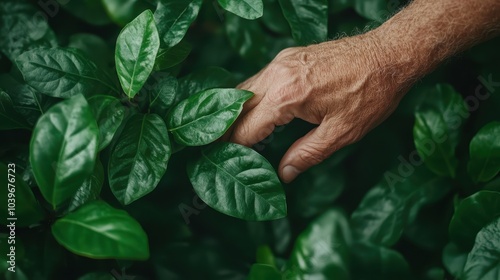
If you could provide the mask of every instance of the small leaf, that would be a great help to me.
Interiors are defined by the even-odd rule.
[[[498,217],[497,219],[483,228],[477,235],[474,246],[468,255],[461,280],[496,280],[500,274],[500,240],[498,237],[500,234],[500,220]]]
[[[470,146],[470,159],[468,165],[468,172],[475,182],[485,182],[494,178],[500,170],[500,140],[500,122],[492,122],[481,128],[471,141]]]
[[[154,16],[162,42],[167,47],[171,47],[177,45],[184,37],[188,29],[197,16],[203,1],[201,0],[159,0]]]
[[[293,279],[349,279],[349,265],[348,260],[350,252],[351,239],[351,235],[348,222],[344,215],[336,210],[328,210],[312,222],[298,237],[294,245],[284,276],[293,275]]]
[[[178,85],[177,79],[172,76],[166,76],[160,80],[155,83],[149,93],[150,101],[150,106],[151,112],[155,113],[165,118],[167,113],[170,108],[171,108],[175,101],[177,93]]]
[[[30,160],[35,178],[45,199],[55,208],[72,196],[94,169],[98,145],[98,127],[85,98],[81,95],[77,95],[69,99],[61,102],[49,109],[39,120],[33,132],[30,147]]]
[[[500,214],[500,193],[492,191],[480,191],[466,198],[456,207],[455,212],[450,222],[449,229],[450,237],[455,243],[463,248],[468,248],[472,247],[476,235],[482,228],[497,218]]]
[[[18,171],[18,167],[14,164],[9,166],[3,163],[0,163],[0,175],[2,179],[0,186],[0,198],[3,203],[0,203],[0,214],[1,224],[9,224],[8,217],[13,217],[17,218],[16,225],[22,227],[26,227],[41,221],[45,216],[44,211],[39,204],[30,188],[23,180]],[[10,208],[8,199],[13,199],[16,201],[14,215],[9,215]],[[10,194],[15,195],[11,197],[8,195]]]
[[[96,95],[88,98],[88,102],[91,110],[95,119],[96,119],[99,130],[99,151],[104,149],[110,143],[114,136],[116,132],[122,123],[124,119],[126,108],[121,104],[119,100],[114,97],[105,95]]]
[[[210,89],[196,94],[181,102],[171,110],[167,118],[169,131],[173,134],[175,140],[179,143],[188,146],[200,146],[208,144],[220,138],[229,128],[241,112],[243,107],[244,102],[252,97],[253,93],[244,90],[232,89]]]
[[[155,24],[153,15],[150,10],[146,10],[123,28],[117,40],[115,54],[116,68],[121,85],[126,94],[132,99],[144,85],[152,71],[157,53],[160,45],[157,28]]]
[[[263,13],[263,5],[262,0],[218,0],[218,1],[222,8],[240,17],[251,20],[256,19],[262,17]]]
[[[203,150],[200,159],[189,162],[187,167],[188,175],[195,191],[202,200],[211,207],[220,212],[238,218],[255,221],[273,220],[285,217],[287,212],[285,195],[280,182],[270,163],[255,151],[246,147],[230,143],[216,143]]]
[[[394,279],[411,279],[410,268],[404,257],[397,251],[388,248],[382,247],[367,243],[356,243],[352,249],[353,257],[351,266],[357,268],[352,270],[353,279],[367,279],[374,280],[381,279],[379,280]]]
[[[59,244],[75,254],[96,259],[116,259],[139,260],[145,260],[149,258],[148,238],[140,224],[124,211],[116,209],[101,201],[96,201],[86,205],[56,221],[52,227],[52,233]]]
[[[248,280],[281,280],[283,279],[281,273],[274,267],[270,265],[256,263],[258,264],[253,264],[251,268],[250,269],[250,274],[249,272]]]
[[[91,201],[96,200],[99,198],[101,190],[104,180],[104,172],[103,167],[100,160],[96,160],[96,164],[93,172],[83,183],[78,189],[73,197],[70,202],[68,208],[69,211],[73,211],[85,204]]]
[[[25,122],[20,114],[15,111],[14,106],[10,97],[7,93],[0,89],[0,130],[21,129],[30,129],[29,125]]]
[[[37,49],[25,52],[16,59],[16,63],[23,76],[26,83],[42,93],[54,97],[67,98],[79,94],[90,95],[97,91],[106,90],[117,91],[115,87],[110,84],[92,61],[91,61],[80,52],[73,49],[54,48],[52,49]]]
[[[154,70],[159,71],[173,67],[177,65],[186,59],[192,50],[192,46],[184,41],[181,41],[180,43],[172,47],[159,50],[155,61]]]
[[[444,84],[438,84],[435,89],[426,93],[424,97],[424,102],[417,111],[415,115],[416,120],[414,125],[413,132],[415,145],[419,154],[423,159],[428,168],[438,175],[455,178],[458,161],[455,155],[455,150],[459,141],[459,133],[461,125],[468,115],[467,109],[465,103],[462,98],[451,86]]]
[[[328,9],[327,0],[312,0],[308,1],[296,0],[279,0],[283,13],[291,28],[293,37],[300,45],[306,45],[312,43],[320,43],[327,39],[327,29]]]
[[[171,150],[166,126],[163,120],[158,116],[154,114],[142,115],[138,114],[131,117],[127,122],[124,129],[118,139],[110,158],[108,169],[109,183],[112,191],[115,196],[122,204],[126,205],[131,203],[154,190],[167,169],[167,164],[171,154]]]

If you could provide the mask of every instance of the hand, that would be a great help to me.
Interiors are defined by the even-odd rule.
[[[233,127],[230,141],[248,146],[255,144],[269,136],[275,127],[289,123],[292,119],[297,118],[319,125],[294,143],[282,158],[279,168],[279,174],[284,182],[291,182],[298,174],[319,163],[341,148],[357,141],[391,114],[409,85],[403,72],[395,66],[396,62],[391,60],[396,54],[389,54],[380,47],[379,40],[374,33],[370,32],[359,36],[303,47],[284,49],[267,67],[237,87],[255,92],[255,96],[245,104],[243,112]]]

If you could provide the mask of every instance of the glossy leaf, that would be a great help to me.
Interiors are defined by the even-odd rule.
[[[415,115],[416,120],[414,125],[413,132],[415,145],[419,154],[423,159],[428,168],[438,175],[455,178],[458,161],[455,155],[455,150],[458,144],[460,127],[469,114],[462,98],[451,86],[444,84],[439,84],[432,90],[426,93],[424,97],[424,102],[417,111]]]
[[[110,143],[114,136],[116,132],[124,120],[126,109],[120,102],[117,98],[111,96],[103,95],[96,95],[88,98],[88,102],[91,110],[95,119],[96,119],[99,130],[99,150],[103,150]]]
[[[96,259],[115,259],[144,260],[148,259],[149,255],[148,239],[146,234],[139,223],[124,211],[116,209],[101,201],[96,201],[86,205],[58,220],[52,225],[52,232],[57,242],[70,251],[75,254]]]
[[[64,5],[60,5],[76,17],[80,18],[88,23],[95,25],[103,25],[107,24],[111,22],[105,11],[104,6],[102,0],[83,0],[79,1],[72,1],[60,2],[65,4]]]
[[[202,4],[202,0],[160,0],[154,15],[162,43],[167,47],[171,47],[177,45],[184,37],[189,27],[198,15],[199,10]]]
[[[123,26],[130,22],[145,10],[155,8],[146,0],[101,0],[104,6],[109,17],[116,23]]]
[[[172,76],[166,76],[158,81],[152,88],[149,93],[150,102],[150,106],[151,112],[155,113],[165,118],[167,113],[170,108],[171,108],[175,101],[177,93],[178,85],[177,79]]]
[[[366,194],[358,207],[353,213],[351,219],[354,234],[360,239],[379,245],[390,246],[396,243],[400,238],[407,223],[413,220],[421,207],[426,204],[434,202],[446,195],[450,189],[450,184],[446,179],[435,176],[425,169],[425,167],[421,167],[411,173],[413,174],[406,178],[391,171],[384,174],[384,179]]]
[[[101,190],[104,180],[104,170],[100,160],[97,160],[93,173],[88,177],[78,189],[75,194],[70,201],[68,208],[69,211],[73,211],[85,204],[91,201],[96,200],[99,198]]]
[[[20,114],[15,111],[14,106],[10,97],[7,93],[0,89],[0,130],[19,129],[29,129],[29,125],[25,122]]]
[[[283,13],[291,28],[293,37],[299,44],[304,45],[323,42],[327,37],[327,21],[328,9],[327,0],[310,0],[306,1],[300,0],[279,0]]]
[[[367,279],[374,280],[381,279],[379,280],[394,279],[410,279],[410,268],[404,257],[398,252],[388,248],[382,247],[367,243],[358,243],[353,246],[352,252],[353,254],[352,265],[355,269],[352,270],[353,275],[352,279]]]
[[[242,110],[243,103],[252,97],[253,93],[244,90],[232,89],[210,89],[196,94],[181,102],[171,110],[167,118],[169,131],[173,134],[174,138],[178,143],[189,146],[200,146],[208,144],[218,139],[226,132],[236,119]]]
[[[457,279],[461,279],[461,275],[467,259],[468,252],[460,250],[456,244],[452,243],[448,243],[443,250],[442,261],[445,267],[450,274]]]
[[[153,69],[160,43],[157,30],[151,10],[146,10],[123,28],[117,40],[115,55],[116,68],[121,85],[126,94],[132,99],[144,85]]]
[[[251,268],[250,267],[250,272],[248,278],[248,280],[281,280],[283,279],[281,273],[274,267],[270,265],[262,264],[260,264],[256,263],[258,264],[253,264]]]
[[[471,141],[470,146],[470,159],[468,165],[468,172],[469,174],[475,182],[485,182],[490,180],[496,176],[500,170],[500,140],[500,122],[492,122],[483,127],[474,137]]]
[[[500,241],[498,237],[500,233],[500,219],[497,219],[483,228],[477,235],[474,246],[468,255],[463,274],[461,279],[466,280],[496,280],[500,274]]]
[[[471,248],[478,232],[485,226],[495,220],[500,214],[500,193],[492,191],[480,191],[466,198],[456,207],[455,212],[449,226],[450,238],[458,245],[464,248]]]
[[[192,50],[192,46],[184,41],[181,41],[180,43],[170,48],[165,48],[159,50],[155,61],[154,70],[158,71],[170,68],[175,66],[184,61],[188,56]]]
[[[30,160],[35,178],[45,199],[55,208],[72,196],[94,169],[98,145],[98,127],[85,98],[81,95],[77,95],[69,99],[59,103],[47,111],[39,120],[33,132],[30,147]]]
[[[262,17],[263,13],[263,5],[262,0],[218,0],[218,1],[222,8],[240,17],[251,20],[256,19]]]
[[[309,224],[309,225],[298,237],[293,248],[289,261],[287,265],[287,270],[283,275],[294,275],[289,279],[349,279],[349,259],[351,240],[351,235],[348,222],[344,215],[336,210],[328,210]]]
[[[2,179],[0,186],[0,198],[3,203],[0,203],[0,224],[7,224],[10,222],[7,218],[18,218],[15,222],[17,226],[26,227],[41,221],[45,217],[45,213],[39,204],[30,188],[23,180],[19,173],[19,168],[14,164],[9,166],[3,163],[0,163],[0,175]],[[16,202],[13,212],[12,210],[13,215],[10,215],[8,199],[14,199]]]
[[[259,221],[279,219],[287,215],[285,195],[279,179],[268,161],[252,149],[232,143],[217,143],[203,150],[200,159],[188,163],[188,175],[196,193],[208,205],[218,211],[231,216],[247,220]]]
[[[108,169],[109,183],[112,191],[115,196],[122,204],[126,205],[131,203],[154,190],[165,172],[171,154],[171,150],[166,126],[163,120],[157,115],[153,114],[143,115],[138,114],[131,117],[127,122],[124,129],[118,139],[110,158]]]

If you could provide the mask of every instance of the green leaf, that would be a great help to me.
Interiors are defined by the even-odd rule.
[[[84,53],[87,56],[95,63],[103,68],[107,68],[115,62],[112,59],[112,52],[109,47],[107,43],[100,37],[93,34],[87,33],[77,33],[69,37],[69,42],[68,47],[78,49]],[[71,1],[74,2],[79,2],[77,1]]]
[[[68,209],[69,211],[73,211],[85,204],[91,201],[96,200],[99,198],[101,190],[104,180],[104,172],[102,164],[100,160],[96,160],[96,164],[93,172],[83,183],[78,189],[75,194],[72,198],[69,204]]]
[[[428,168],[438,175],[455,178],[458,161],[455,155],[455,150],[458,144],[460,127],[469,114],[465,103],[460,95],[450,86],[446,84],[439,84],[432,90],[427,92],[423,98],[424,102],[417,110],[414,117],[416,118],[413,130],[414,140],[416,148],[419,154],[423,159]]]
[[[157,30],[151,10],[146,10],[123,28],[117,40],[115,55],[116,68],[121,85],[126,94],[132,99],[144,85],[152,71],[160,44]]]
[[[291,28],[293,37],[299,44],[304,45],[312,43],[319,43],[325,41],[327,38],[327,21],[328,9],[327,0],[311,0],[307,1],[297,0],[279,0],[283,13]]]
[[[467,259],[468,252],[461,251],[456,244],[450,242],[444,247],[442,255],[442,262],[449,273],[456,279],[461,279],[461,275]]]
[[[16,225],[22,227],[26,227],[41,221],[45,216],[44,211],[39,204],[30,188],[23,180],[19,173],[15,164],[8,164],[0,163],[0,175],[2,179],[0,186],[0,198],[2,202],[0,205],[0,224],[8,224],[9,222],[6,218],[13,217],[17,218]],[[9,199],[15,199],[15,210],[13,210],[14,215],[9,215]]]
[[[482,228],[497,218],[500,214],[500,193],[492,191],[480,191],[466,198],[456,207],[455,212],[451,220],[449,227],[450,238],[458,245],[464,248],[468,248],[472,247],[476,235]]]
[[[408,264],[404,257],[398,252],[388,248],[382,247],[367,243],[356,243],[352,249],[353,257],[351,266],[356,268],[352,270],[353,275],[352,279],[366,279],[375,280],[379,279],[381,280],[392,279],[410,279],[410,269]]]
[[[149,258],[148,238],[140,224],[124,211],[116,209],[101,201],[96,201],[86,205],[56,221],[52,227],[52,233],[59,244],[75,254],[96,259],[114,259],[145,260]]]
[[[468,173],[475,182],[485,182],[494,178],[500,170],[500,140],[500,122],[492,122],[481,128],[471,141],[470,146],[470,159],[468,165]]]
[[[167,169],[167,164],[171,154],[171,149],[166,126],[163,120],[158,116],[154,114],[142,115],[138,114],[131,117],[127,122],[124,129],[118,139],[110,158],[108,169],[109,183],[112,191],[115,196],[122,204],[127,205],[149,193],[154,190]]]
[[[235,80],[232,74],[223,68],[219,67],[208,67],[200,70],[196,70],[185,76],[179,79],[178,95],[180,99],[176,98],[176,100],[180,101],[183,99],[200,92],[206,90],[214,88],[221,88],[234,87],[236,84]]]
[[[22,116],[21,116],[15,111],[14,106],[10,97],[7,93],[0,89],[0,130],[21,129],[30,129],[29,125],[24,121]]]
[[[252,97],[253,93],[244,90],[232,89],[210,89],[196,94],[181,102],[172,109],[167,117],[169,130],[173,135],[175,140],[179,143],[188,146],[200,146],[208,144],[220,138],[229,128],[241,112],[243,107],[244,102]]]
[[[270,248],[266,245],[262,245],[257,248],[256,261],[257,263],[271,265],[269,266],[276,267],[275,258]]]
[[[98,127],[85,98],[81,95],[77,95],[69,99],[61,102],[49,109],[39,120],[33,132],[30,147],[30,160],[35,178],[44,197],[55,209],[63,202],[72,196],[94,169],[98,145]]]
[[[145,0],[102,0],[104,6],[109,17],[116,23],[123,26],[130,22],[145,10],[155,8]]]
[[[27,84],[44,94],[55,97],[67,98],[79,94],[89,95],[106,89],[111,90],[116,92],[116,88],[109,83],[104,77],[95,64],[86,57],[80,52],[73,49],[56,48],[50,49],[43,48],[25,52],[16,59],[16,63],[24,78]]]
[[[500,234],[500,219],[497,219],[482,229],[477,235],[474,246],[468,255],[461,280],[496,280],[500,274],[500,240],[498,237]]]
[[[352,214],[351,221],[353,232],[360,240],[364,240],[378,245],[391,246],[397,242],[400,238],[406,225],[410,222],[414,220],[420,208],[424,205],[437,201],[447,194],[450,189],[451,185],[445,178],[437,177],[429,172],[424,166],[413,170],[410,176],[404,178],[397,174],[391,171],[385,173],[382,181],[366,193],[358,208]]]
[[[184,41],[181,41],[180,43],[172,47],[168,48],[161,49],[159,50],[155,61],[154,70],[158,71],[166,69],[173,67],[177,65],[186,59],[192,50],[192,46]]]
[[[348,222],[344,215],[336,210],[329,210],[317,218],[298,236],[293,249],[287,266],[287,270],[284,274],[285,276],[290,275],[295,276],[289,279],[349,279],[349,264],[348,260],[350,252],[351,236]]]
[[[225,26],[227,37],[232,47],[239,55],[252,64],[259,66],[263,66],[268,62],[267,55],[269,48],[268,38],[257,21],[247,20],[234,15],[229,14],[224,18],[226,19]]]
[[[87,100],[94,117],[96,119],[99,130],[99,151],[104,149],[110,143],[114,136],[116,132],[122,123],[125,115],[126,109],[120,102],[117,98],[111,96],[103,95],[96,95],[91,97]]]
[[[74,16],[83,20],[93,25],[104,25],[110,23],[110,20],[106,13],[102,0],[81,0],[79,1],[66,1],[62,6]]]
[[[218,1],[222,8],[238,16],[246,19],[251,20],[259,18],[263,16],[263,5],[262,0],[218,0]]]
[[[240,145],[229,143],[217,143],[202,150],[201,158],[195,161],[190,161],[187,167],[188,175],[196,193],[208,205],[218,211],[231,216],[247,220],[259,221],[279,219],[286,216],[287,212],[285,195],[280,182],[270,163],[258,153],[251,149]]]
[[[162,42],[166,47],[172,47],[179,43],[184,37],[188,29],[197,16],[203,1],[201,0],[159,0],[154,16]]]
[[[281,273],[274,267],[270,265],[257,263],[252,265],[249,275],[247,279],[250,280],[281,280],[283,279]]]
[[[150,106],[151,112],[155,113],[163,117],[166,117],[166,114],[171,107],[174,103],[177,95],[178,83],[176,78],[172,76],[166,76],[160,80],[154,85],[149,93],[150,101]]]

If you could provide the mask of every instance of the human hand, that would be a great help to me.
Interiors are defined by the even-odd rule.
[[[396,55],[381,47],[380,40],[375,33],[371,32],[359,36],[303,47],[284,49],[267,67],[237,87],[254,92],[255,96],[245,104],[242,114],[233,127],[230,141],[248,146],[258,143],[272,133],[275,127],[289,123],[292,119],[297,118],[319,125],[294,143],[283,157],[279,166],[279,174],[284,182],[290,182],[299,174],[322,161],[341,148],[357,141],[391,114],[398,104],[402,96],[410,84],[405,73],[396,67],[398,62],[393,59]]]

